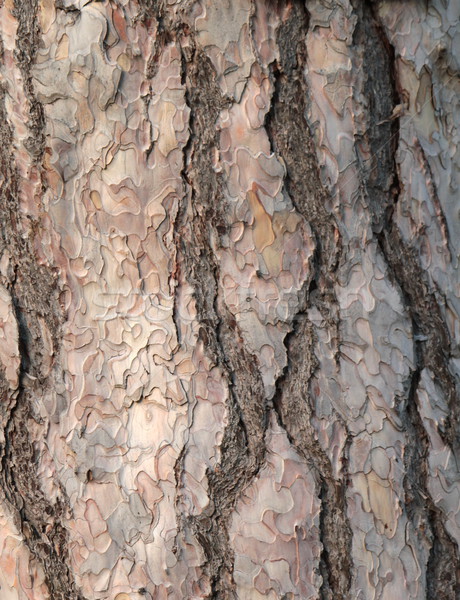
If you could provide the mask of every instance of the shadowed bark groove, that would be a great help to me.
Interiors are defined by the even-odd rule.
[[[448,346],[448,334],[433,294],[429,290],[425,275],[419,263],[414,250],[406,246],[394,222],[379,237],[379,243],[390,270],[390,275],[402,291],[406,305],[413,322],[414,335],[420,338],[416,343],[418,364],[414,377],[424,368],[429,368],[437,377],[437,381],[447,399],[450,410],[450,422],[446,423],[444,439],[454,449],[458,442],[458,429],[455,405],[457,396],[455,380],[448,368],[446,350]],[[412,516],[411,500],[417,502],[421,501],[420,494],[414,494],[412,482],[420,480],[420,473],[424,474],[418,484],[423,490],[425,513],[421,520],[430,524],[432,537],[432,547],[427,572],[427,587],[432,597],[449,599],[460,591],[460,577],[458,548],[445,529],[444,518],[440,510],[435,507],[426,488],[427,456],[429,444],[424,426],[418,414],[418,410],[410,405],[416,403],[415,394],[409,394],[407,402],[407,415],[402,418],[409,432],[413,433],[411,442],[415,446],[422,440],[425,446],[423,454],[414,448],[409,449],[406,467],[408,471],[405,483],[408,500],[408,515]]]
[[[14,518],[18,520],[18,526],[31,553],[43,567],[46,583],[53,600],[77,600],[81,597],[76,589],[68,560],[67,533],[61,520],[68,509],[60,502],[51,505],[42,491],[37,473],[38,457],[30,436],[31,424],[43,422],[36,411],[37,400],[52,383],[49,377],[42,377],[42,364],[45,354],[39,318],[45,323],[55,349],[60,347],[60,325],[62,316],[58,298],[59,293],[53,271],[37,264],[33,255],[32,240],[23,236],[17,218],[21,214],[19,204],[19,176],[12,162],[12,135],[4,105],[4,92],[2,91],[0,102],[0,168],[4,177],[0,189],[1,248],[9,258],[6,277],[3,282],[11,294],[19,333],[19,348],[21,360],[18,389],[4,413],[5,399],[2,403],[5,443],[1,451],[0,482],[8,502],[13,508]],[[39,161],[44,149],[44,123],[42,106],[34,98],[30,69],[37,45],[36,3],[24,2],[18,9],[18,58],[30,107],[29,136],[26,147],[35,160]]]
[[[429,560],[427,566],[426,580],[428,598],[437,598],[441,600],[449,600],[458,597],[458,561],[456,555],[456,544],[450,538],[445,529],[443,513],[434,503],[429,494],[427,486],[428,476],[428,467],[427,462],[430,445],[428,436],[419,413],[417,398],[417,394],[421,373],[424,367],[423,344],[420,340],[415,340],[415,354],[416,364],[411,379],[407,402],[402,419],[410,438],[410,442],[406,448],[404,460],[406,475],[404,483],[405,491],[405,504],[408,515],[413,523],[420,545],[430,547]],[[414,320],[413,325],[415,334],[418,336],[417,324]],[[443,560],[438,560],[441,553]]]
[[[416,392],[422,370],[427,368],[437,375],[437,380],[448,401],[451,419],[446,425],[445,440],[454,450],[458,449],[459,430],[458,421],[457,393],[455,379],[449,369],[449,335],[437,302],[415,250],[406,245],[393,218],[394,206],[398,199],[400,189],[399,174],[395,156],[399,141],[399,119],[387,120],[394,106],[400,102],[394,51],[370,4],[364,3],[357,6],[359,18],[355,42],[363,44],[365,70],[367,77],[364,92],[369,105],[366,138],[372,153],[373,163],[363,169],[366,193],[373,216],[373,227],[389,270],[389,276],[402,292],[405,306],[411,318],[415,347],[416,366],[411,378],[407,399],[401,406],[401,416],[410,439],[405,456],[406,477],[404,482],[407,512],[421,541],[431,546],[430,558],[427,568],[427,587],[430,598],[453,598],[460,592],[460,577],[458,548],[446,531],[442,512],[435,505],[427,489],[429,440],[417,408]]]
[[[370,160],[364,161],[360,155],[360,142],[357,143],[358,160],[361,167],[361,175],[365,179],[367,199],[372,217],[373,232],[380,233],[386,224],[385,219],[386,212],[393,201],[391,191],[394,180],[395,154],[398,144],[398,136],[399,124],[397,119],[392,118],[393,109],[399,102],[394,64],[394,50],[389,42],[383,29],[375,16],[371,5],[366,2],[353,2],[358,19],[354,33],[354,42],[362,52],[364,79],[363,93],[366,112],[366,131],[363,139],[368,145],[371,155]]]
[[[228,421],[221,446],[221,458],[218,469],[207,473],[209,487],[210,505],[205,514],[190,520],[189,524],[195,532],[205,552],[208,561],[207,569],[212,585],[212,599],[234,598],[233,565],[233,554],[228,542],[228,526],[232,510],[242,491],[252,480],[260,468],[265,454],[264,438],[267,420],[264,391],[256,359],[248,353],[239,334],[236,322],[224,305],[219,292],[219,269],[211,246],[218,244],[219,235],[226,230],[224,200],[220,179],[215,173],[212,163],[213,150],[218,146],[216,124],[220,111],[227,105],[216,82],[213,68],[208,58],[198,50],[192,50],[190,55],[185,54],[184,75],[187,91],[187,100],[191,111],[190,124],[191,134],[189,143],[185,150],[186,166],[184,175],[191,194],[190,203],[193,216],[189,223],[185,223],[187,208],[183,207],[177,219],[177,242],[186,278],[193,287],[201,329],[200,334],[215,363],[227,374],[229,386]]]
[[[291,442],[314,468],[320,482],[321,500],[320,533],[323,546],[320,569],[323,580],[321,598],[346,599],[351,581],[351,530],[346,516],[345,495],[345,481],[335,481],[329,459],[318,442],[310,419],[314,411],[309,392],[311,377],[319,364],[313,352],[315,340],[314,329],[306,314],[309,305],[316,305],[331,328],[336,329],[337,304],[333,287],[334,274],[340,253],[338,232],[333,218],[326,210],[328,195],[320,180],[318,164],[306,117],[308,92],[303,74],[306,62],[305,40],[308,29],[308,15],[301,2],[293,2],[287,20],[278,28],[277,37],[281,63],[272,65],[275,90],[266,124],[273,148],[283,159],[287,168],[285,186],[295,207],[309,222],[316,244],[313,266],[314,271],[309,288],[304,290],[305,295],[302,308],[295,318],[293,332],[287,336],[285,343],[288,350],[288,365],[283,376],[278,381],[274,403],[279,419]]]
[[[38,0],[15,0],[13,13],[18,21],[18,28],[16,42],[16,59],[23,78],[24,91],[29,104],[29,119],[27,124],[30,134],[24,145],[37,162],[41,159],[45,146],[45,120],[43,108],[40,102],[36,99],[33,84],[31,69],[35,59],[35,55],[39,46],[40,36],[38,17]]]

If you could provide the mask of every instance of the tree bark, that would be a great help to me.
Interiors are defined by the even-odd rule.
[[[394,2],[390,0],[0,0],[0,193],[2,228],[0,255],[0,596],[2,600],[270,599],[453,600],[460,596],[459,264],[459,6],[445,0]]]

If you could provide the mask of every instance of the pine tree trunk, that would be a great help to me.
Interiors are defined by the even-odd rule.
[[[460,440],[458,395],[460,366],[459,205],[459,4],[445,0],[409,1],[319,0],[4,0],[0,2],[1,53],[0,94],[0,192],[2,227],[0,266],[0,596],[1,600],[281,599],[452,600],[460,596]]]

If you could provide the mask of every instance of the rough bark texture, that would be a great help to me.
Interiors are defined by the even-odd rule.
[[[455,1],[331,0],[0,0],[0,394],[0,600],[280,599],[357,600],[454,600],[460,596],[460,411],[458,401],[460,365],[459,76],[460,10]]]

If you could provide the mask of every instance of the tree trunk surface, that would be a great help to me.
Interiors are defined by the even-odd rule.
[[[459,379],[460,369],[459,194],[460,150],[460,7],[457,1],[269,0],[0,0],[0,193],[2,228],[0,262],[0,600],[178,600],[189,599],[454,600],[459,597],[460,491]]]

